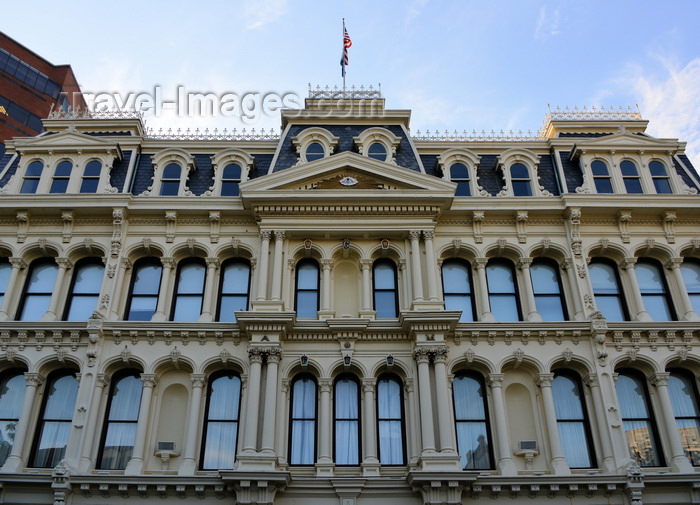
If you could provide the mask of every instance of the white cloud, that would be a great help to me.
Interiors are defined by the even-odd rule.
[[[551,36],[559,35],[560,18],[561,18],[559,9],[548,10],[546,6],[542,6],[540,9],[534,36],[536,40],[544,41]]]
[[[244,16],[246,20],[246,29],[256,29],[275,21],[284,15],[288,9],[287,0],[246,0],[243,11]]]
[[[425,6],[429,0],[413,0],[407,9],[405,20],[405,24],[411,23],[412,21],[420,16]]]

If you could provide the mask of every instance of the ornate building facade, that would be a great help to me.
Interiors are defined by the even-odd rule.
[[[10,140],[0,163],[0,465],[0,503],[105,504],[180,502],[256,504],[421,504],[498,503],[605,504],[700,503],[698,378],[700,374],[700,181],[679,140],[653,138],[645,132],[647,124],[636,111],[550,111],[544,128],[536,135],[409,134],[410,110],[388,110],[376,91],[328,92],[312,91],[304,109],[282,111],[282,134],[157,134],[146,131],[139,117],[53,115],[40,136]]]

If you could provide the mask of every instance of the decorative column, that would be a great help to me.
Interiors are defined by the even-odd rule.
[[[439,300],[438,289],[437,264],[435,260],[434,241],[434,230],[424,230],[423,233],[426,255],[426,266],[428,290],[428,296],[430,301],[435,301]]]
[[[140,377],[143,383],[143,386],[139,410],[138,422],[136,429],[134,445],[131,458],[128,463],[124,472],[125,475],[137,475],[142,473],[144,461],[145,444],[149,420],[153,390],[157,383],[157,379],[155,375],[142,373]]]
[[[250,365],[247,406],[246,411],[246,421],[244,433],[243,448],[243,452],[251,453],[257,451],[257,434],[259,419],[260,387],[261,387],[261,370],[263,354],[262,349],[254,347],[250,347],[248,351]]]
[[[277,405],[278,375],[278,365],[281,358],[281,348],[277,347],[268,350],[267,355],[267,368],[264,405],[264,414],[262,425],[262,437],[261,452],[275,455],[275,428],[277,419],[276,410]]]
[[[321,259],[322,275],[321,309],[321,310],[326,312],[331,310],[331,268],[333,264],[333,259]]]
[[[502,388],[502,383],[504,378],[504,374],[489,374],[488,379],[488,384],[491,389],[495,418],[496,430],[496,437],[498,441],[498,468],[501,475],[508,476],[513,476],[517,475],[517,470],[512,458],[507,424],[506,420],[505,405]]]
[[[161,262],[163,266],[158,301],[156,311],[150,321],[164,321],[168,318],[165,313],[166,304],[170,296],[170,284],[171,272],[175,265],[175,260],[171,257],[161,257]]]
[[[661,407],[661,411],[664,421],[669,442],[672,458],[672,471],[682,473],[694,473],[695,471],[692,465],[685,455],[674,415],[673,408],[667,386],[667,384],[670,374],[667,372],[657,372],[650,378],[650,382],[656,387]]]
[[[360,259],[360,263],[362,272],[362,311],[367,312],[372,310],[371,268],[374,262],[370,259]]]
[[[681,314],[679,319],[684,321],[693,320],[695,321],[699,319],[700,314],[696,313],[692,305],[682,274],[680,267],[683,262],[683,258],[671,258],[665,265],[667,269],[671,270],[677,289],[683,309],[683,314]]]
[[[637,312],[636,317],[633,319],[640,321],[651,321],[652,319],[645,308],[634,269],[637,259],[638,258],[626,258],[621,262],[619,266],[626,274],[628,282]]]
[[[419,419],[420,414],[417,400],[416,399],[414,379],[410,377],[406,377],[404,383],[404,391],[406,398],[406,405],[408,414],[406,420],[406,428],[409,440],[408,441],[410,449],[408,452],[409,464],[414,464],[421,451],[418,429]]]
[[[376,378],[363,378],[362,383],[363,401],[362,405],[363,409],[363,422],[361,434],[363,432],[363,459],[362,463],[363,471],[365,475],[369,473],[378,474],[379,462],[377,456],[377,436],[376,413],[376,405],[375,398],[376,382]]]
[[[123,286],[127,273],[133,266],[132,261],[128,258],[121,258],[119,265],[119,270],[116,274],[117,278],[113,285],[113,289],[110,298],[111,301],[108,319],[113,320],[121,319],[121,315],[117,312],[121,305],[121,295]]]
[[[413,230],[409,232],[409,236],[411,244],[411,262],[413,294],[413,302],[423,301],[423,295],[422,274],[420,256],[420,249],[419,240],[421,232],[417,230]]]
[[[318,380],[318,385],[320,393],[320,409],[318,421],[319,425],[319,456],[317,466],[317,472],[327,473],[331,471],[327,467],[332,466],[331,429],[333,418],[331,407],[331,392],[333,384],[333,380],[329,378],[323,378]]]
[[[474,266],[477,272],[477,279],[478,285],[476,290],[480,314],[479,320],[486,322],[494,322],[495,318],[490,310],[490,306],[487,280],[485,268],[488,262],[488,258],[482,257],[474,258]]]
[[[429,359],[429,353],[427,349],[416,349],[414,352],[414,359],[416,360],[418,368],[418,379],[420,414],[422,442],[422,452],[435,452],[434,431],[430,382]]]
[[[570,475],[571,473],[567,462],[563,455],[558,428],[556,413],[551,386],[554,374],[550,373],[543,373],[538,376],[537,384],[540,388],[542,396],[545,416],[545,420],[551,454],[551,467],[556,475]]]
[[[110,378],[104,373],[98,373],[95,382],[95,387],[86,424],[86,429],[80,458],[79,465],[80,472],[88,472],[93,464],[91,457],[92,455],[94,438],[98,422],[97,417],[101,409],[101,402],[103,395],[104,388],[108,386],[110,382]]]
[[[436,349],[434,356],[434,366],[435,384],[438,415],[438,421],[440,448],[440,452],[445,452],[456,453],[453,432],[453,422],[450,413],[449,394],[450,389],[448,384],[446,364],[448,349],[443,347]]]
[[[260,232],[261,241],[260,264],[258,274],[258,281],[257,300],[263,301],[267,299],[267,280],[268,274],[269,252],[269,244],[272,232],[268,230]]]
[[[11,271],[10,275],[2,302],[0,305],[0,321],[11,319],[8,313],[9,307],[12,300],[11,294],[18,291],[16,284],[19,273],[19,271],[27,267],[26,263],[22,258],[16,257],[9,258],[11,266]]]
[[[522,271],[522,283],[524,288],[527,305],[527,312],[526,321],[541,321],[542,319],[537,311],[535,298],[534,295],[530,270],[530,266],[533,260],[532,258],[520,258],[518,262],[518,269]]]
[[[202,312],[199,318],[199,322],[210,322],[214,320],[212,313],[212,305],[217,278],[216,273],[220,264],[219,259],[214,257],[208,257],[206,260],[207,271],[205,280],[204,295],[202,307]]]
[[[408,303],[409,295],[409,277],[407,274],[407,264],[405,258],[398,259],[398,267],[400,274],[402,285],[402,292],[399,297],[399,306],[402,307],[402,310],[407,310],[410,308],[410,304]]]
[[[191,374],[190,377],[192,385],[192,393],[189,412],[183,455],[183,459],[178,472],[179,475],[193,475],[197,468],[195,457],[196,448],[199,441],[197,436],[203,392],[206,382],[206,378],[204,374]]]
[[[278,405],[280,413],[280,418],[285,420],[289,418],[289,399],[290,379],[284,377],[281,381],[280,390],[278,398]],[[283,448],[287,447],[286,441],[287,423],[283,422],[277,422],[275,428],[275,447],[277,447],[279,451],[279,460],[282,460],[281,455],[286,452]]]
[[[590,389],[597,426],[603,453],[603,461],[605,468],[608,472],[613,472],[616,467],[609,425],[607,421],[606,410],[599,382],[598,377],[595,373],[590,373],[583,378],[583,381]]]
[[[58,271],[53,290],[47,311],[41,318],[41,321],[53,321],[57,319],[56,312],[59,301],[65,298],[62,288],[67,270],[73,266],[71,261],[68,258],[62,257],[60,258],[55,258],[55,260],[58,265]]]
[[[561,269],[565,271],[567,275],[569,287],[572,294],[572,300],[574,307],[575,314],[573,318],[575,320],[585,320],[585,314],[578,282],[575,264],[573,258],[565,258],[561,264]]]
[[[273,266],[272,290],[271,297],[272,300],[281,300],[281,293],[282,271],[283,264],[282,263],[283,244],[286,232],[279,230],[274,231],[275,243]]]
[[[28,432],[29,424],[37,390],[46,380],[40,373],[24,373],[26,386],[20,415],[15,428],[15,436],[10,453],[1,470],[4,472],[16,472],[23,466],[22,455]]]

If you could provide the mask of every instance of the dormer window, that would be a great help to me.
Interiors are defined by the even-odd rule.
[[[469,170],[467,166],[462,163],[454,163],[449,170],[451,181],[456,183],[458,185],[454,196],[471,196]]]
[[[19,193],[26,194],[33,194],[37,192],[44,165],[41,161],[35,160],[30,163],[26,169],[21,188]]]
[[[58,163],[56,166],[50,189],[50,193],[55,194],[62,194],[67,192],[69,182],[73,165],[71,161],[65,160]]]
[[[514,163],[510,168],[511,182],[514,196],[532,196],[531,179],[528,169],[523,163]]]
[[[176,196],[179,190],[181,174],[182,169],[180,165],[176,163],[171,163],[165,166],[161,179],[160,196]]]
[[[218,153],[211,157],[215,175],[214,185],[209,188],[205,195],[210,196],[214,195],[217,196],[238,197],[240,193],[239,185],[248,179],[248,175],[254,162],[254,158],[246,152],[239,149],[228,149]]]
[[[539,162],[539,156],[529,150],[516,148],[512,148],[507,150],[498,156],[497,169],[501,170],[504,181],[504,186],[497,196],[511,196],[518,197],[541,196],[553,196],[550,192],[540,185],[537,169]]]
[[[225,166],[222,175],[222,181],[221,196],[239,196],[239,184],[241,181],[241,177],[242,169],[240,165],[236,163],[230,163]]]
[[[620,164],[620,168],[625,188],[628,194],[639,194],[643,193],[642,186],[640,181],[639,172],[636,165],[632,161],[624,160]]]
[[[613,188],[609,170],[607,164],[600,160],[594,160],[591,164],[591,170],[597,194],[598,193],[613,194]]]
[[[438,165],[442,168],[443,174],[443,178],[457,184],[455,196],[486,196],[489,194],[479,186],[477,182],[477,168],[480,162],[480,157],[466,149],[451,149],[442,153],[438,158]]]
[[[396,151],[402,139],[396,137],[389,129],[378,127],[372,127],[366,129],[353,139],[358,148],[359,153],[370,158],[380,161],[396,164],[395,157]]]
[[[368,157],[381,161],[386,161],[387,157],[387,150],[383,143],[378,142],[374,142],[369,146],[368,153]]]
[[[319,127],[310,127],[303,130],[296,136],[291,139],[294,146],[299,157],[297,164],[315,161],[329,156],[337,149],[339,142],[339,137],[335,136],[326,129]]]
[[[157,195],[164,196],[192,196],[192,193],[187,186],[187,182],[190,175],[197,168],[196,161],[192,155],[183,149],[175,148],[171,148],[162,151],[154,155],[151,160],[154,166],[153,184],[142,194],[145,196]]]
[[[306,161],[309,162],[317,160],[325,157],[325,150],[322,144],[318,142],[311,142],[306,149],[305,153]]]
[[[96,193],[98,189],[102,166],[101,162],[97,160],[92,160],[86,164],[83,173],[80,189],[80,193]]]
[[[664,164],[658,161],[652,161],[648,164],[651,177],[657,194],[671,194],[672,190],[668,172]]]

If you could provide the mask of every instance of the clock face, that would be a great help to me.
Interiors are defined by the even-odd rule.
[[[340,184],[344,185],[345,186],[352,186],[357,184],[358,183],[357,179],[354,178],[349,176],[347,176],[340,179]]]

